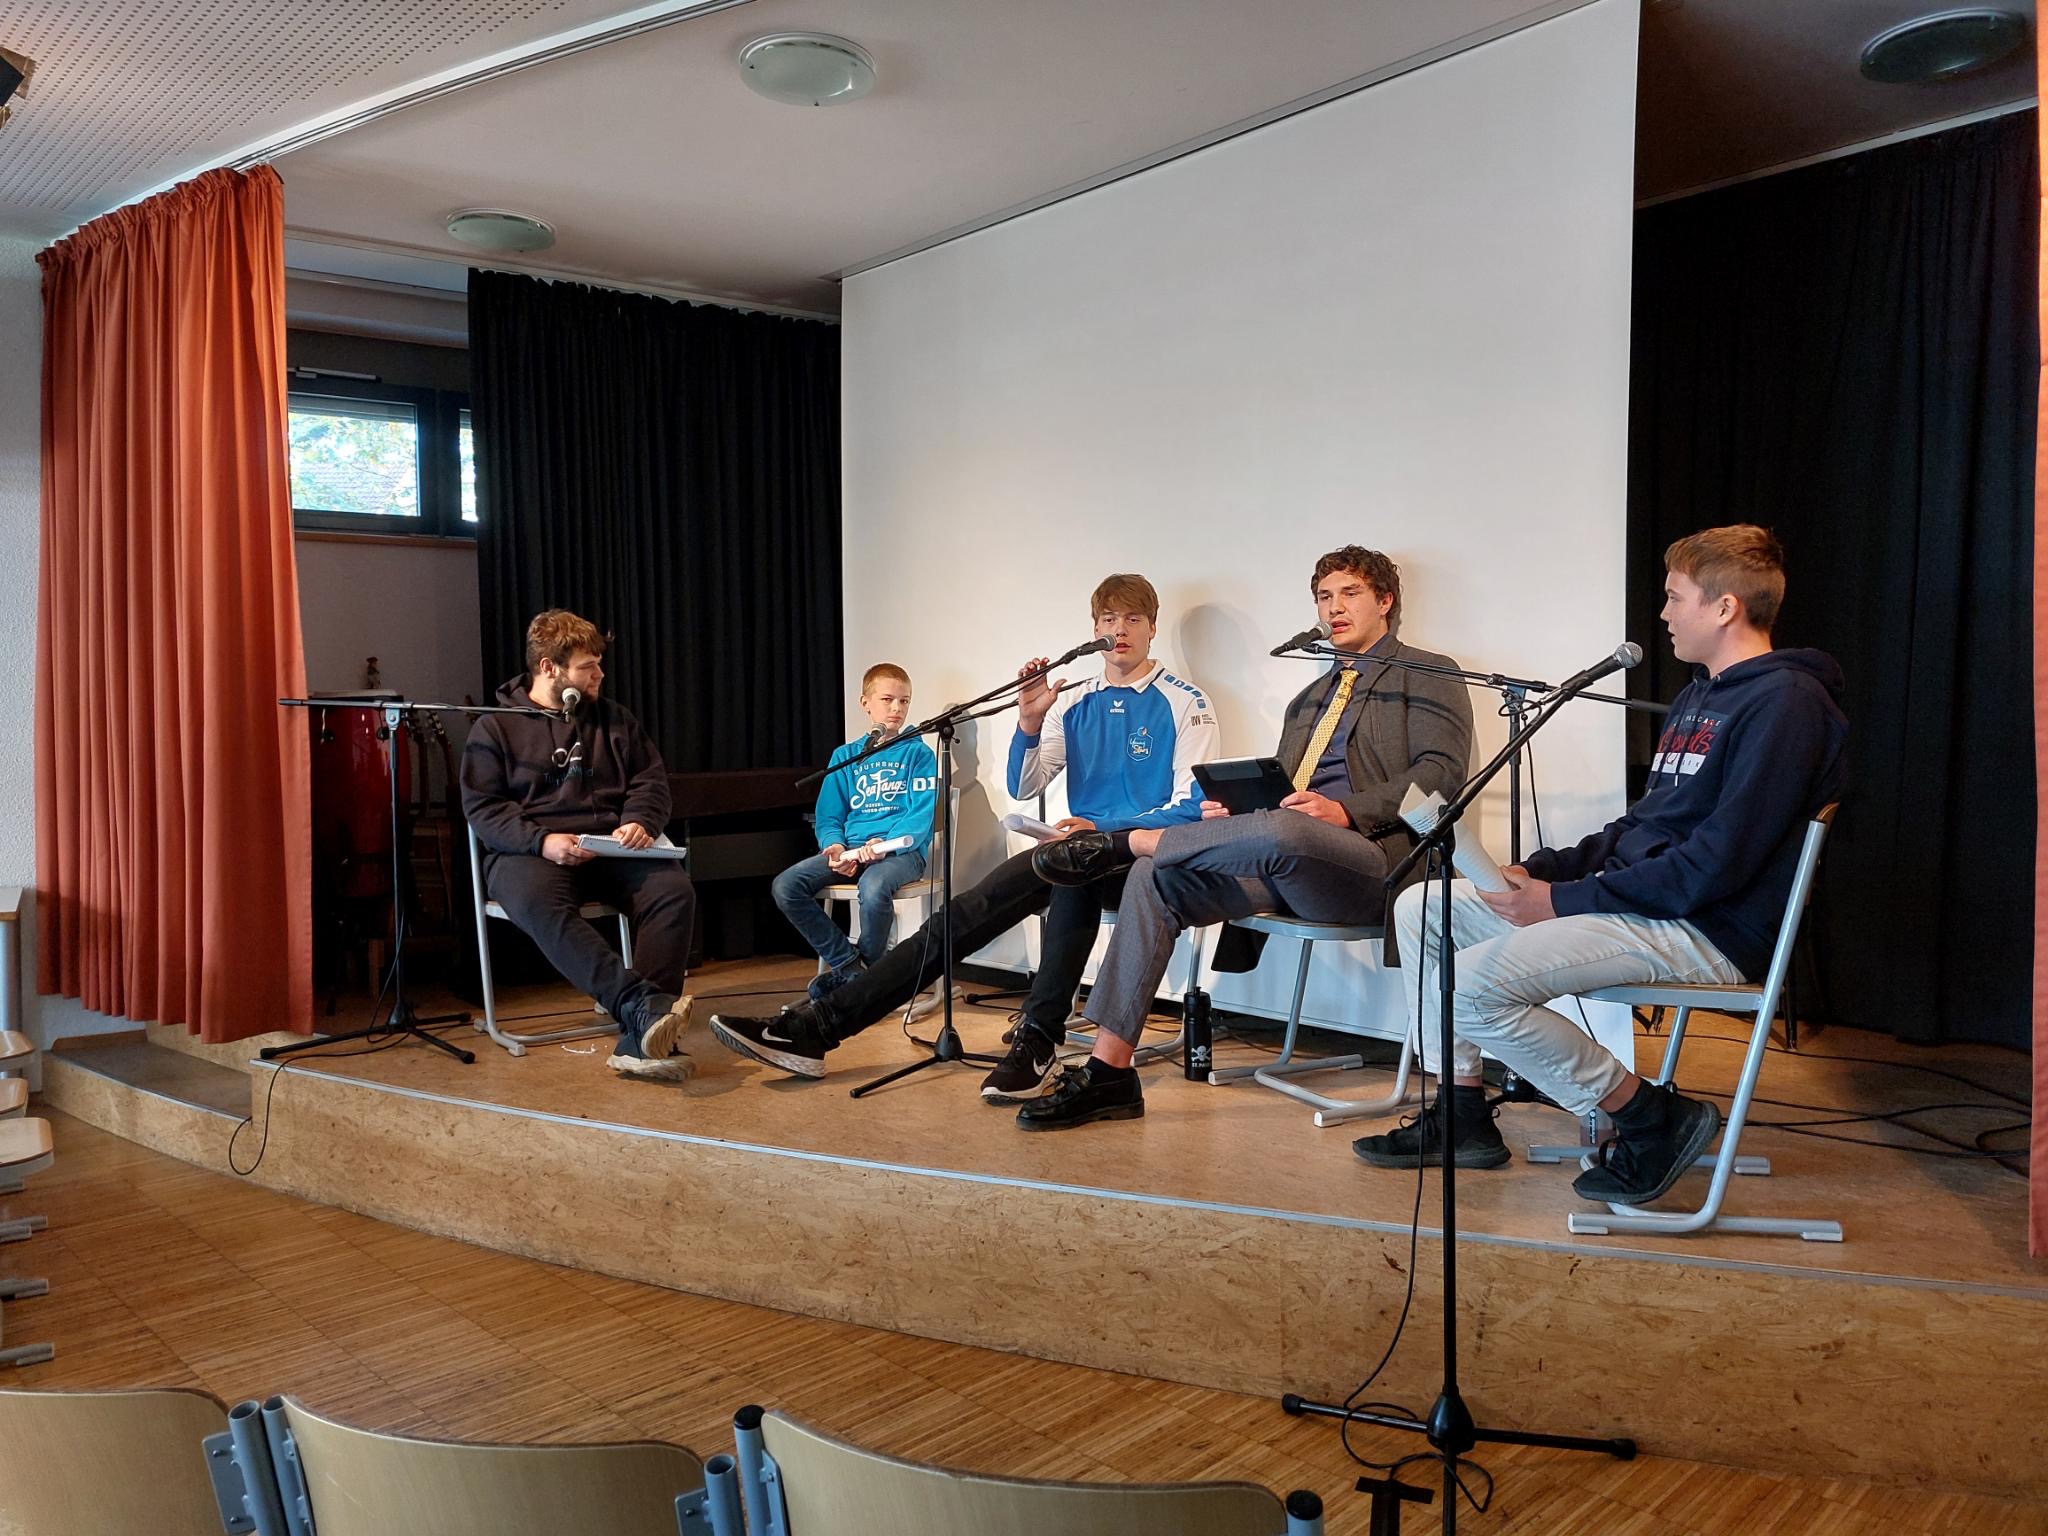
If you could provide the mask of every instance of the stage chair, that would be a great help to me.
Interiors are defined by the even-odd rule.
[[[1751,1034],[1717,1152],[1699,1159],[1699,1166],[1711,1169],[1709,1188],[1700,1206],[1691,1212],[1653,1210],[1609,1202],[1609,1214],[1574,1212],[1568,1216],[1568,1231],[1581,1235],[1608,1235],[1616,1233],[1681,1235],[1705,1231],[1796,1236],[1809,1241],[1842,1242],[1842,1226],[1834,1220],[1724,1216],[1721,1210],[1729,1180],[1738,1171],[1770,1172],[1768,1162],[1738,1157],[1739,1140],[1760,1075],[1779,998],[1782,993],[1825,840],[1837,807],[1830,803],[1809,822],[1771,959],[1762,984],[1661,984],[1608,987],[1584,994],[1586,999],[1642,1007],[1671,1007],[1675,1012],[1656,1083],[1673,1082],[1690,1014],[1697,1008],[1753,1016]],[[1553,1162],[1583,1153],[1583,1148],[1531,1147],[1530,1160]]]
[[[895,930],[899,943],[906,932],[913,932],[931,919],[943,885],[938,872],[944,853],[945,822],[936,820],[931,844],[927,854],[925,876],[900,888],[895,897],[896,915]],[[851,907],[849,930],[851,939],[859,939],[859,890],[856,882],[840,882],[822,889],[818,899],[827,910],[837,902]],[[913,997],[902,1015],[906,1024],[924,1016],[939,1006],[938,984]],[[961,790],[949,791],[954,825],[957,821]],[[905,929],[905,906],[918,914],[915,922]],[[821,957],[817,970],[822,974],[824,967]],[[962,993],[956,985],[956,1002]]]
[[[209,1453],[224,1444],[247,1487],[283,1514],[274,1530],[295,1536],[467,1536],[486,1531],[503,1536],[741,1536],[733,1458],[721,1455],[706,1463],[686,1447],[655,1441],[579,1444],[503,1444],[434,1440],[363,1430],[326,1417],[288,1396],[241,1403],[228,1414],[228,1434],[209,1444]]]
[[[217,1466],[201,1448],[207,1437],[224,1433],[228,1422],[223,1404],[208,1394],[187,1388],[115,1391],[0,1391],[0,1530],[46,1536],[219,1536],[224,1531],[249,1531],[251,1525],[229,1523],[239,1509],[224,1509],[209,1467]]]
[[[736,1459],[749,1530],[758,1536],[1045,1536],[1321,1536],[1322,1502],[1313,1492],[1295,1491],[1284,1501],[1263,1487],[1248,1483],[1098,1484],[1009,1479],[906,1461],[859,1448],[752,1405],[735,1415]]]
[[[1187,941],[1187,966],[1185,984],[1182,989],[1183,1007],[1182,1023],[1179,1032],[1168,1041],[1142,1045],[1133,1052],[1133,1066],[1178,1055],[1186,1046],[1185,998],[1198,987],[1211,926],[1184,930],[1182,938]],[[1091,1050],[1097,1036],[1091,1028],[1073,1028],[1076,1023],[1086,1025],[1085,1015],[1071,1011],[1065,1047],[1076,1047],[1085,1052]],[[1115,908],[1105,908],[1101,914],[1101,926],[1113,928],[1116,918]]]
[[[1372,1100],[1343,1100],[1319,1094],[1288,1079],[1318,1072],[1358,1069],[1364,1065],[1361,1054],[1295,1059],[1294,1053],[1314,944],[1385,939],[1383,925],[1344,925],[1313,922],[1287,915],[1263,914],[1233,920],[1236,926],[1278,937],[1292,937],[1302,941],[1295,985],[1283,1046],[1276,1060],[1263,1066],[1235,1066],[1211,1070],[1209,1082],[1217,1085],[1247,1078],[1314,1107],[1314,1125],[1326,1127],[1393,1111],[1407,1101],[1413,1061],[1412,1039],[1404,1034],[1393,1088],[1388,1095]]]
[[[484,1019],[474,1026],[515,1057],[524,1056],[526,1047],[609,1034],[614,1031],[609,1023],[588,1023],[553,1030],[516,1033],[498,1028],[486,921],[493,918],[509,922],[509,916],[498,902],[487,898],[481,864],[482,849],[473,829],[466,826],[476,921],[480,982]],[[613,916],[619,923],[622,962],[630,969],[632,963],[631,927],[625,914],[608,904],[589,901],[579,907],[580,916],[591,921]],[[603,1017],[602,1005],[595,1005],[594,1012]]]
[[[29,1095],[26,1080],[18,1077],[0,1077],[0,1119],[18,1118],[25,1113]]]

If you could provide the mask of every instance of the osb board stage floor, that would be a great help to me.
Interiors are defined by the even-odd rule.
[[[1151,1068],[1146,1119],[1033,1137],[977,1098],[977,1069],[939,1068],[860,1102],[846,1088],[911,1056],[892,1020],[838,1051],[824,1083],[798,1082],[726,1054],[703,1029],[709,996],[769,987],[765,1006],[803,981],[805,968],[788,962],[706,970],[692,984],[706,1002],[686,1044],[703,1069],[688,1085],[620,1082],[604,1070],[602,1039],[510,1058],[473,1035],[474,1067],[416,1045],[347,1058],[306,1058],[277,1081],[260,1181],[309,1198],[532,1256],[754,1304],[1212,1387],[1339,1396],[1384,1345],[1405,1292],[1416,1180],[1360,1167],[1348,1148],[1359,1127],[1316,1130],[1305,1107],[1249,1084],[1215,1089]],[[1569,1170],[1520,1164],[1460,1180],[1466,1389],[1484,1421],[1577,1433],[1632,1433],[1651,1449],[1745,1465],[2048,1495],[2048,1279],[2024,1258],[2023,1183],[1999,1169],[1760,1132],[1748,1149],[1773,1156],[1774,1177],[1738,1181],[1730,1206],[1748,1213],[1835,1215],[1849,1232],[1843,1246],[1745,1237],[1615,1241],[1568,1237]],[[1827,1058],[1898,1053],[1871,1036],[1835,1030],[1766,1070],[1766,1098],[1882,1109],[1973,1094],[1916,1074]],[[1393,1397],[1426,1400],[1438,1381],[1434,1176],[1425,1181],[1411,1330],[1383,1385]],[[1688,1082],[1722,1087],[1737,1055],[1728,1021],[1704,1019],[1686,1056]],[[1502,1114],[1510,1145],[1570,1137],[1558,1113],[1516,1107]],[[1938,1064],[1991,1080],[2014,1067],[1995,1053],[1942,1053]],[[962,1015],[969,1046],[995,1044],[1001,1013]],[[1970,1424],[2002,1426],[1957,1450],[1944,1442]],[[173,1150],[212,1163],[189,1129]],[[1379,1092],[1386,1075],[1365,1073],[1352,1091]],[[507,1003],[524,1014],[546,1004],[529,992]],[[267,1071],[253,1080],[259,1110],[272,1084]],[[247,1166],[260,1122],[236,1151]],[[196,1134],[225,1146],[219,1123]]]
[[[1325,1496],[1332,1536],[1364,1536],[1368,1509],[1331,1424],[1287,1418],[1269,1401],[758,1309],[522,1259],[316,1205],[182,1163],[53,1112],[58,1161],[26,1198],[52,1225],[9,1256],[53,1282],[48,1297],[7,1305],[10,1330],[57,1344],[55,1360],[7,1374],[6,1384],[34,1389],[104,1389],[145,1385],[200,1387],[229,1402],[282,1390],[374,1429],[490,1440],[670,1439],[708,1454],[729,1443],[730,1414],[741,1401],[762,1401],[886,1452],[1012,1475],[1099,1480],[1251,1479],[1280,1490],[1306,1486]],[[1488,1513],[1461,1512],[1460,1528],[1480,1536],[1719,1536],[2048,1536],[2048,1506],[1802,1476],[1773,1475],[1647,1456],[1629,1464],[1560,1452],[1489,1446],[1479,1458],[1498,1481]],[[1385,1460],[1412,1449],[1407,1438],[1365,1427],[1353,1434],[1360,1453]],[[1434,1530],[1438,1511],[1410,1508],[1408,1531]]]

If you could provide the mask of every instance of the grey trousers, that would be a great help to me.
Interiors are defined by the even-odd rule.
[[[1278,911],[1320,923],[1367,924],[1379,921],[1385,910],[1384,882],[1389,866],[1380,846],[1354,830],[1337,828],[1294,810],[1275,810],[1179,825],[1163,831],[1155,857],[1138,861],[1129,873],[1108,951],[1086,1007],[1086,1017],[1096,1026],[1135,1046],[1181,930],[1239,917]]]

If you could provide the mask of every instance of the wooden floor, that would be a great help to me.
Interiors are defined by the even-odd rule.
[[[3,1251],[8,1269],[48,1276],[52,1295],[6,1306],[9,1341],[52,1340],[57,1360],[0,1378],[25,1387],[197,1386],[231,1402],[280,1390],[372,1427],[505,1440],[657,1437],[709,1453],[728,1445],[731,1410],[757,1400],[884,1451],[990,1471],[1081,1479],[1243,1478],[1324,1495],[1333,1532],[1364,1532],[1367,1508],[1331,1424],[1287,1418],[1271,1401],[919,1339],[697,1297],[526,1260],[307,1203],[149,1151],[53,1111],[58,1162],[9,1207],[48,1214],[50,1230]],[[2048,1508],[1646,1458],[1627,1465],[1575,1454],[1484,1447],[1479,1458],[1498,1481],[1493,1508],[1460,1528],[1539,1536],[1809,1533],[1813,1536],[2048,1534]],[[1353,1441],[1380,1460],[1415,1449],[1407,1437],[1367,1430]],[[1928,1435],[1957,1442],[1998,1425],[1928,1424]],[[1407,1530],[1435,1529],[1435,1510],[1409,1512]]]

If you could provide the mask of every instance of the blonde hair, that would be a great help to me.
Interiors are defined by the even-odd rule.
[[[1133,573],[1117,573],[1104,578],[1093,591],[1090,600],[1090,619],[1098,619],[1103,613],[1138,612],[1144,614],[1148,621],[1156,624],[1159,606],[1157,591],[1146,577]]]
[[[866,697],[872,690],[875,683],[880,679],[893,677],[902,681],[906,687],[912,685],[908,672],[894,663],[882,662],[869,667],[863,675],[861,687],[861,696]]]

